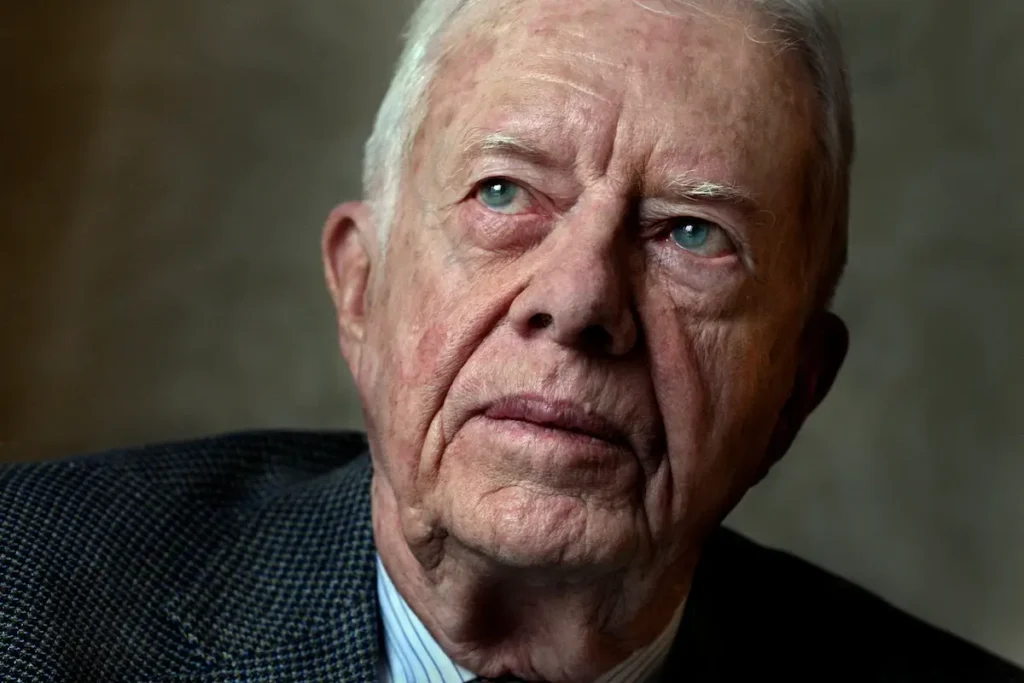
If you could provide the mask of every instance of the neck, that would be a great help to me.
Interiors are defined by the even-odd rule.
[[[457,663],[481,676],[494,677],[510,674],[526,680],[541,680],[556,683],[594,680],[677,624],[696,559],[657,568],[630,568],[613,572],[565,576],[508,566],[465,547],[442,532],[406,534],[392,492],[386,482],[375,475],[373,489],[373,522],[378,552],[394,585],[444,650]]]

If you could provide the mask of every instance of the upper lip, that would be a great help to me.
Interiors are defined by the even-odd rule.
[[[533,394],[517,394],[503,397],[491,404],[484,412],[485,416],[492,419],[522,420],[540,425],[588,435],[609,442],[628,447],[629,441],[624,431],[613,421],[603,415],[588,410],[580,404],[567,400],[552,399]]]

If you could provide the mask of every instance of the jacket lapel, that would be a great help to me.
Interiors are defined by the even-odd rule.
[[[710,535],[701,554],[678,633],[663,668],[663,681],[710,681],[732,680],[726,674],[735,663],[733,659],[743,651],[743,647],[735,649],[731,631],[737,628],[731,622],[738,616],[731,602],[731,587],[743,578],[735,575],[739,565],[736,556],[748,542],[726,528],[719,528]]]
[[[244,680],[249,681],[376,681],[379,656],[379,628],[376,589],[376,553],[373,540],[370,499],[371,466],[365,453],[340,468],[285,488],[280,495],[252,503],[221,525],[223,536],[215,553],[194,581],[165,605],[165,614],[195,649],[195,668],[183,677],[180,673],[173,680],[204,681]]]

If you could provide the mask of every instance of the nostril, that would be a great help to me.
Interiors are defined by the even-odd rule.
[[[549,314],[545,313],[539,313],[532,316],[529,320],[530,327],[536,329],[545,329],[551,325],[553,321],[553,317]]]

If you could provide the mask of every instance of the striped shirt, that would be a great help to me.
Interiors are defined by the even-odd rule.
[[[378,554],[377,563],[377,577],[378,597],[384,629],[384,656],[380,664],[380,683],[466,683],[475,679],[477,675],[452,661],[445,653],[393,584]],[[635,652],[628,658],[600,677],[595,683],[654,683],[657,679],[656,674],[668,653],[676,634],[683,611],[681,606],[665,631],[649,645]]]

